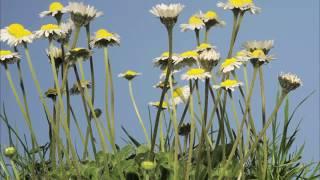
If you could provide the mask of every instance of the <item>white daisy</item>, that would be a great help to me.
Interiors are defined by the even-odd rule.
[[[251,51],[251,52],[255,50],[258,50],[259,49],[264,51],[266,55],[267,53],[268,55],[268,53],[274,46],[274,42],[273,40],[269,40],[261,41],[253,40],[255,41],[248,41],[243,44],[243,47],[249,51]]]
[[[173,61],[174,65],[176,69],[180,69],[184,67],[190,67],[197,63],[198,58],[199,54],[195,51],[186,51],[182,53],[179,56],[180,58]]]
[[[71,49],[66,55],[66,60],[71,64],[69,65],[73,65],[80,57],[83,60],[85,60],[89,58],[92,54],[92,51],[88,49],[84,48],[82,48],[78,47],[78,48]]]
[[[211,45],[211,44],[206,43],[202,43],[198,46],[197,46],[196,50],[199,54],[200,53],[205,50],[209,50],[217,47]]]
[[[176,22],[179,15],[183,9],[184,7],[184,5],[178,4],[168,4],[170,5],[164,4],[163,3],[155,6],[150,10],[151,13],[157,17],[159,17],[162,23],[168,27],[172,28]]]
[[[54,39],[56,40],[61,38],[59,37],[65,37],[67,32],[63,31],[59,25],[55,24],[46,24],[41,26],[40,30],[39,30],[35,32],[35,36],[38,38],[45,38]]]
[[[211,77],[210,73],[205,70],[206,69],[198,68],[191,68],[193,69],[189,69],[186,73],[181,76],[181,79],[184,80],[199,80],[197,79],[204,80],[206,78],[211,78]]]
[[[122,73],[119,74],[118,77],[124,78],[128,80],[131,80],[137,76],[141,75],[142,74],[132,70],[127,70],[126,72]]]
[[[199,18],[202,19],[202,20],[205,24],[206,28],[209,29],[214,26],[225,26],[226,23],[219,18],[216,12],[212,11],[207,11],[206,13],[202,13],[202,11],[200,11],[198,15]]]
[[[297,75],[290,73],[280,73],[280,75],[278,77],[279,82],[284,91],[287,93],[291,91],[296,89],[297,88],[302,85],[302,81],[301,80]]]
[[[250,51],[244,50],[240,50],[242,51],[238,51],[235,56],[236,59],[241,62],[244,63],[248,62],[250,59]]]
[[[172,106],[172,100],[174,103],[174,105],[177,105],[181,103],[186,103],[190,95],[190,87],[188,86],[184,86],[182,87],[178,87],[173,90],[173,101],[171,98],[170,101],[169,101]]]
[[[63,8],[65,7],[59,2],[52,2],[49,6],[49,10],[41,12],[40,15],[41,18],[47,16],[61,16],[64,12]]]
[[[54,46],[49,49],[46,49],[46,53],[49,59],[50,64],[51,62],[51,57],[54,61],[57,69],[63,62],[63,56],[61,48],[58,48]]]
[[[66,22],[62,22],[60,25],[61,30],[65,33],[64,34],[58,37],[57,36],[57,41],[61,43],[65,43],[69,42],[70,37],[75,26],[74,25],[73,21],[70,19],[69,18]]]
[[[198,59],[200,64],[202,68],[206,69],[207,71],[211,71],[213,67],[217,65],[219,60],[220,60],[220,53],[213,48],[211,49],[202,51],[200,54]]]
[[[222,63],[220,67],[220,71],[223,73],[227,73],[233,71],[238,68],[240,68],[240,67],[242,63],[235,58],[229,58],[227,59]]]
[[[182,24],[180,25],[182,33],[183,32],[184,32],[188,30],[195,31],[195,30],[199,30],[203,28],[204,28],[205,24],[204,23],[197,15],[194,15],[190,17],[188,23],[186,24]]]
[[[269,63],[271,60],[276,59],[272,56],[274,55],[267,55],[266,56],[265,51],[258,49],[257,50],[253,50],[255,51],[249,53],[248,56],[249,57],[251,62],[255,65],[261,65],[265,63]]]
[[[160,69],[165,70],[163,69],[167,68],[168,63],[169,59],[169,52],[167,51],[168,52],[163,52],[160,57],[155,58],[153,62],[154,62],[154,66],[156,67],[160,67]],[[172,57],[173,62],[178,61],[179,61],[180,58],[179,55],[175,54],[173,54]]]
[[[86,80],[81,80],[80,83],[80,87],[79,86],[78,82],[75,82],[75,83],[71,89],[70,90],[71,95],[77,95],[81,93],[81,89],[79,88],[81,87],[83,89],[88,88],[86,89],[90,89],[92,87],[92,83],[90,81]]]
[[[13,52],[12,52],[9,50],[0,50],[0,64],[11,64],[15,63],[21,59],[21,57],[17,54],[19,53]]]
[[[243,85],[243,83],[236,81],[238,80],[232,80],[228,79],[220,83],[220,85],[214,85],[213,88],[217,89],[222,88],[228,91],[230,91],[228,90],[234,91],[235,88]]]
[[[80,3],[76,2],[69,2],[68,6],[66,6],[63,10],[70,13],[72,21],[78,26],[84,26],[86,25],[95,18],[99,17],[104,14],[103,13],[99,11],[97,11],[94,7],[89,5],[84,5],[81,1]]]
[[[100,29],[94,34],[96,35],[90,38],[92,39],[90,43],[91,47],[104,47],[118,45],[120,44],[120,36],[118,34],[109,32],[105,29]]]
[[[8,26],[3,29],[0,30],[0,40],[3,42],[8,42],[6,43],[10,46],[17,46],[26,43],[32,43],[34,36],[31,31],[30,32],[27,28],[26,30],[23,25],[15,23]]]
[[[225,10],[239,10],[245,12],[245,11],[249,11],[253,14],[255,14],[259,13],[261,9],[254,4],[253,1],[254,0],[227,0],[229,1],[225,3],[221,2],[217,3],[217,6],[223,8]]]

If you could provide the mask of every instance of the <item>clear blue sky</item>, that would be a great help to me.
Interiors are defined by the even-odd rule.
[[[291,0],[260,0],[255,3],[262,8],[262,13],[258,15],[246,14],[239,35],[235,49],[239,50],[242,43],[248,40],[256,40],[275,39],[275,48],[271,51],[278,59],[264,67],[267,92],[267,110],[269,114],[274,105],[277,83],[277,76],[279,72],[293,72],[299,75],[303,80],[303,86],[292,93],[290,101],[295,105],[314,89],[316,93],[304,105],[298,112],[293,120],[295,125],[301,120],[300,129],[296,145],[305,144],[304,160],[319,160],[319,34],[319,1]],[[105,14],[92,23],[92,30],[94,31],[100,28],[105,28],[118,33],[121,37],[121,47],[110,48],[110,56],[115,80],[116,94],[116,129],[119,143],[124,144],[120,137],[124,137],[119,125],[124,125],[133,134],[143,141],[143,135],[133,110],[128,93],[128,86],[125,80],[116,78],[117,74],[127,69],[132,69],[143,73],[143,75],[134,80],[134,92],[143,117],[146,123],[148,123],[147,102],[158,100],[160,91],[151,87],[158,81],[160,71],[152,67],[152,59],[158,56],[167,49],[167,40],[166,33],[159,20],[149,13],[149,9],[154,5],[161,2],[174,2],[172,1],[158,1],[154,0],[142,1],[91,0],[83,2],[93,5]],[[227,52],[232,26],[232,17],[230,11],[224,11],[216,7],[217,0],[183,0],[177,1],[185,5],[174,32],[174,52],[180,52],[195,48],[194,34],[190,32],[182,33],[178,25],[187,21],[189,16],[200,10],[215,10],[228,25],[224,28],[217,28],[209,35],[210,42],[217,46],[224,58]],[[47,8],[51,1],[37,0],[1,0],[1,28],[15,22],[24,24],[29,30],[37,30],[44,23],[55,22],[52,18],[39,18],[39,13]],[[34,126],[40,142],[45,143],[47,139],[47,125],[25,58],[22,63],[27,92]],[[51,70],[44,49],[48,45],[46,40],[36,40],[30,47],[32,57],[43,91],[52,86]],[[26,132],[26,127],[9,86],[2,68],[1,73],[1,103],[5,104],[10,121],[22,132]],[[104,69],[101,50],[96,49],[94,57],[95,62],[97,82],[97,96],[96,107],[104,108]],[[72,97],[73,105],[76,111],[83,116],[81,102],[79,97]],[[7,133],[2,123],[1,128],[1,144],[7,144]],[[257,87],[253,100],[253,105],[260,105],[259,91]],[[15,79],[17,82],[16,67],[11,67]],[[1,43],[1,49],[10,48]],[[80,45],[85,46],[84,37]],[[259,108],[255,114],[260,115]],[[61,2],[67,5],[67,0]]]

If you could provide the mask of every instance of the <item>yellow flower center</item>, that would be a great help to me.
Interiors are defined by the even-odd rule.
[[[17,38],[21,38],[32,34],[29,30],[25,29],[23,25],[15,23],[16,24],[12,24],[8,26],[8,30],[9,34]]]
[[[207,43],[203,43],[199,45],[198,48],[200,49],[204,49],[211,48],[211,45]]]
[[[260,49],[256,50],[254,50],[251,54],[252,57],[255,58],[264,57],[265,55],[264,51],[263,51]]]
[[[174,89],[173,96],[173,98],[182,97],[183,95],[183,91],[181,87]]]
[[[168,106],[167,102],[163,102],[162,104],[162,108],[167,108]],[[160,102],[155,102],[153,105],[157,107],[160,107]]]
[[[58,25],[54,24],[48,24],[41,26],[41,30],[53,30],[60,29],[60,27]]]
[[[167,51],[165,52],[164,52],[160,55],[163,57],[169,57],[169,52]]]
[[[221,65],[222,68],[225,68],[235,63],[236,61],[237,63],[237,59],[233,58],[228,58],[230,59],[226,59]]]
[[[9,50],[0,50],[0,56],[4,56],[12,54],[13,53]]]
[[[105,38],[113,36],[114,35],[105,29],[99,29],[96,33],[96,38]]]
[[[253,0],[229,0],[229,3],[234,6],[237,7],[242,7],[253,3]]]
[[[189,19],[189,24],[194,25],[199,25],[203,24],[202,20],[198,17],[196,16],[191,16]]]
[[[191,76],[200,75],[206,72],[204,71],[206,70],[199,68],[195,68],[191,69],[187,71],[187,75]]]
[[[49,11],[53,12],[60,11],[63,9],[63,5],[59,2],[54,2],[52,3],[51,3],[49,7]]]
[[[182,53],[179,55],[183,58],[192,57],[197,57],[198,55],[198,53],[194,51],[187,51]]]
[[[134,71],[130,70],[129,70],[125,72],[125,75],[128,76],[136,76],[138,73]]]
[[[222,87],[231,87],[236,85],[239,83],[235,80],[231,80],[229,79],[227,80],[226,80],[219,85]]]
[[[217,19],[218,17],[217,13],[213,11],[207,11],[204,16],[205,18],[210,19]]]

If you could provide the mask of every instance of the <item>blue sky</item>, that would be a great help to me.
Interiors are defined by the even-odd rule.
[[[134,80],[134,93],[143,118],[147,124],[148,120],[147,102],[158,101],[161,92],[151,86],[158,81],[160,71],[153,67],[152,60],[163,52],[167,50],[167,39],[164,27],[154,16],[149,13],[149,9],[154,5],[161,2],[179,2],[186,5],[174,30],[174,52],[180,52],[195,48],[194,34],[190,32],[181,33],[178,25],[187,21],[189,16],[199,11],[215,10],[227,24],[225,28],[217,28],[212,31],[208,41],[217,46],[223,57],[226,57],[232,26],[232,13],[216,7],[217,0],[204,0],[158,1],[154,0],[142,1],[91,0],[84,2],[92,5],[104,12],[103,16],[94,21],[91,28],[94,32],[100,28],[106,28],[121,35],[121,47],[110,48],[109,52],[115,81],[116,95],[116,129],[118,137],[118,142],[123,143],[120,137],[124,137],[119,125],[124,125],[133,134],[143,141],[143,134],[133,110],[128,93],[128,86],[126,81],[115,76],[126,69],[133,69],[144,74]],[[296,126],[301,119],[299,135],[297,139],[297,145],[305,144],[305,160],[319,160],[319,33],[319,1],[291,0],[260,0],[255,3],[262,8],[261,14],[257,15],[246,14],[235,47],[235,51],[240,50],[242,43],[248,40],[262,40],[275,39],[275,47],[271,52],[278,59],[264,67],[267,96],[267,111],[269,115],[273,106],[278,83],[277,76],[280,72],[293,72],[299,75],[303,80],[303,86],[290,95],[290,101],[294,106],[312,91],[316,91],[314,95],[300,108],[293,121]],[[35,0],[22,1],[18,0],[1,0],[1,29],[11,23],[21,23],[31,30],[38,30],[43,23],[55,22],[52,18],[39,18],[39,13],[47,8],[51,1]],[[24,58],[22,62],[23,70],[33,123],[40,142],[45,143],[47,139],[47,124],[28,68]],[[44,40],[36,40],[30,47],[31,54],[43,92],[53,85],[51,71],[44,49],[48,47],[48,42]],[[4,103],[10,120],[21,132],[26,132],[26,127],[9,86],[2,68],[0,74],[1,84],[1,104]],[[104,77],[103,54],[101,50],[96,49],[94,54],[97,82],[96,88],[97,92],[96,107],[104,108]],[[78,97],[72,97],[73,105],[76,111],[83,117],[81,99]],[[254,107],[260,105],[260,94],[257,86],[252,101]],[[1,123],[1,144],[8,144],[5,127]],[[14,65],[11,69],[15,80],[17,81],[17,72]],[[84,34],[79,46],[86,46]],[[89,79],[89,63],[85,65],[87,74]],[[10,48],[1,43],[1,49]],[[254,113],[260,115],[259,109]],[[61,1],[64,5],[68,1]]]

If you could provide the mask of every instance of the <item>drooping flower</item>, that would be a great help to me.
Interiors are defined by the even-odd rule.
[[[294,90],[300,86],[302,85],[302,81],[301,80],[297,75],[290,73],[280,73],[280,75],[278,77],[279,82],[281,86],[284,91],[284,92],[288,93],[293,90]]]
[[[220,71],[223,73],[227,73],[233,71],[237,68],[241,68],[240,67],[242,63],[235,58],[229,58],[227,59],[222,63],[220,67]]]
[[[220,54],[216,49],[212,48],[212,49],[201,51],[200,55],[199,56],[198,60],[202,68],[206,69],[206,71],[211,71],[213,67],[217,65],[220,59]]]
[[[75,83],[71,89],[70,90],[71,95],[77,95],[81,93],[81,88],[83,91],[86,87],[86,89],[90,89],[92,87],[92,83],[90,81],[86,80],[81,80],[80,83],[80,87],[78,83],[79,82],[75,82]]]
[[[83,4],[82,2],[69,2],[68,6],[66,6],[63,10],[70,13],[72,21],[74,22],[76,26],[83,26],[87,25],[91,21],[96,18],[101,16],[103,13],[97,10],[92,6]]]
[[[198,16],[199,16],[199,17],[204,23],[207,29],[209,29],[214,26],[225,26],[225,22],[221,20],[220,19],[215,11],[207,11],[206,13],[202,13],[201,10]]]
[[[160,108],[160,102],[158,101],[156,102],[150,102],[149,105],[152,106],[157,107],[155,108]],[[167,109],[168,107],[168,106],[167,102],[163,101],[162,103],[161,110]]]
[[[51,63],[51,59],[55,61],[56,68],[58,68],[63,62],[63,56],[61,48],[58,48],[54,46],[49,49],[46,49],[46,53],[49,59],[50,64]]]
[[[40,13],[40,17],[51,16],[55,16],[53,17],[60,16],[61,16],[64,12],[65,14],[64,9],[63,3],[62,5],[60,2],[52,2],[49,6],[49,10],[44,11]]]
[[[127,70],[126,72],[122,73],[119,74],[118,77],[124,78],[128,80],[131,80],[137,76],[141,75],[142,74],[132,70]]]
[[[254,0],[227,0],[229,1],[225,3],[221,2],[217,3],[217,6],[223,8],[225,10],[231,10],[235,12],[236,11],[241,11],[246,12],[244,11],[249,11],[253,14],[255,14],[259,13],[261,9],[254,4],[253,1]]]
[[[204,80],[206,78],[211,78],[211,77],[210,73],[205,70],[206,69],[198,68],[191,68],[193,69],[189,69],[186,73],[181,76],[181,79],[184,80],[199,80],[197,79]]]
[[[78,59],[86,60],[87,59],[92,55],[92,51],[88,49],[84,48],[77,47],[79,48],[75,48],[70,50],[69,51],[66,55],[66,59],[70,64],[71,65],[75,63]]]
[[[183,9],[184,7],[184,5],[180,4],[168,4],[170,5],[164,4],[163,3],[155,6],[150,10],[151,13],[157,17],[159,17],[162,23],[168,28],[173,28],[173,27],[175,24],[179,15]]]
[[[63,31],[59,25],[55,24],[46,24],[41,26],[40,30],[39,30],[35,32],[35,36],[38,38],[47,38],[56,40],[61,38],[59,37],[65,37],[67,32]]]
[[[161,67],[159,68],[163,70],[166,69],[169,62],[169,52],[167,51],[168,52],[163,52],[160,57],[155,58],[153,62],[154,62],[154,66],[157,67]],[[175,54],[173,54],[172,57],[173,62],[178,61],[179,61],[180,58],[179,55]]]
[[[197,63],[198,58],[199,54],[195,51],[186,51],[182,53],[179,56],[180,58],[173,61],[174,65],[176,69],[180,69],[184,67],[190,67]]]
[[[194,15],[190,17],[188,23],[186,24],[182,24],[180,25],[182,33],[183,32],[184,32],[188,30],[195,31],[195,30],[199,30],[203,28],[204,28],[205,24],[204,23],[197,15]]]
[[[216,89],[222,88],[228,91],[230,91],[228,90],[234,91],[235,88],[241,86],[242,84],[243,83],[236,81],[238,80],[232,80],[228,79],[220,83],[220,85],[214,85],[213,87]]]
[[[95,36],[91,37],[91,41],[90,43],[91,47],[98,47],[98,48],[110,46],[119,45],[120,43],[120,36],[118,34],[109,32],[108,30],[104,29],[99,29],[95,34]]]
[[[26,43],[32,43],[34,36],[31,31],[30,32],[27,28],[26,30],[23,25],[16,23],[12,24],[11,24],[3,29],[0,30],[0,40],[3,42],[8,42],[6,43],[10,46],[17,46]]]
[[[19,53],[13,52],[12,52],[9,50],[0,50],[0,64],[11,64],[15,63],[21,59],[21,57],[17,54]]]
[[[189,86],[185,86],[181,87],[178,87],[173,90],[173,99],[170,99],[170,103],[171,105],[173,100],[174,105],[177,105],[182,103],[186,103],[190,95],[190,90]]]

